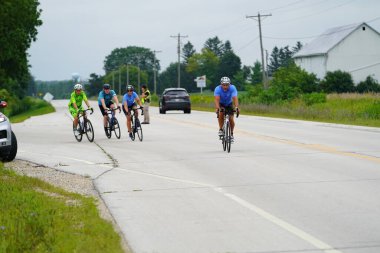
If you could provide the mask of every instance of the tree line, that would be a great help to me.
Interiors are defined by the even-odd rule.
[[[33,41],[37,40],[37,27],[43,25],[40,16],[42,11],[39,7],[38,0],[1,0],[0,5],[0,98],[7,99],[21,100],[27,95],[35,96],[50,92],[57,98],[67,98],[71,92],[75,80],[68,80],[49,82],[35,82],[29,71],[27,51]],[[262,64],[258,61],[253,62],[253,66],[242,65],[240,57],[234,52],[232,44],[229,40],[223,41],[216,36],[206,40],[201,49],[198,52],[190,41],[183,45],[180,64],[181,86],[192,92],[198,92],[194,79],[198,76],[207,75],[206,89],[213,90],[222,76],[229,76],[238,89],[251,91],[262,86]],[[154,77],[157,73],[156,84],[156,93],[161,93],[165,88],[177,86],[177,75],[178,63],[172,63],[162,71],[159,60],[151,49],[137,46],[130,46],[122,48],[115,48],[104,59],[104,75],[92,73],[89,78],[84,84],[89,96],[96,96],[104,83],[110,83],[118,93],[124,93],[126,84],[134,84],[138,90],[141,84],[147,84],[151,91],[154,89]],[[263,97],[270,98],[270,92],[275,93],[275,97],[288,98],[300,93],[325,92],[363,92],[380,91],[378,81],[369,77],[358,85],[354,86],[349,73],[339,71],[328,73],[323,80],[318,80],[315,76],[300,69],[295,65],[292,56],[302,48],[302,44],[298,41],[295,46],[275,47],[271,51],[266,74],[270,78],[269,89],[262,91]]]

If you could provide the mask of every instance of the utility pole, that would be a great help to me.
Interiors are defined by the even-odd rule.
[[[140,57],[142,56],[138,55],[137,58],[138,64],[137,68],[138,66],[138,92],[137,93],[141,92],[140,91]]]
[[[180,33],[176,36],[170,36],[170,37],[179,39],[178,40],[178,46],[177,50],[178,56],[178,65],[177,69],[178,75],[178,83],[177,85],[179,89],[180,85],[180,53],[181,49],[180,47],[181,43],[180,42],[181,38],[186,38],[189,36],[181,36]]]
[[[264,54],[262,38],[261,23],[261,17],[265,17],[272,16],[272,14],[260,15],[260,13],[259,12],[257,16],[246,16],[246,18],[252,18],[256,20],[255,18],[257,18],[259,26],[259,31],[260,43],[261,51],[262,69],[262,77],[263,81],[264,89],[267,89],[268,87],[266,75],[266,69],[264,59]]]
[[[154,57],[154,63],[153,67],[154,75],[154,94],[158,94],[156,92],[156,70],[157,72],[156,65],[156,53],[159,53],[163,51],[154,51],[156,50],[153,51]]]

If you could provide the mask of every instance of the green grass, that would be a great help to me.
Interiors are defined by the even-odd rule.
[[[33,116],[36,116],[45,114],[53,112],[55,112],[55,108],[50,104],[47,104],[37,108],[32,108],[31,110],[12,116],[10,116],[10,121],[13,123],[17,123],[22,122],[27,119]]]
[[[3,164],[0,163],[0,176],[1,180],[0,189],[1,196],[0,207],[1,212],[0,217],[0,252],[14,253],[12,252],[23,252],[123,252],[120,243],[120,238],[117,233],[113,230],[112,224],[100,218],[93,198],[85,197],[78,194],[70,193],[46,183],[38,179],[18,175],[11,170],[4,169]]]
[[[325,103],[318,103],[311,105],[306,105],[302,99],[297,99],[290,102],[279,104],[265,105],[267,104],[243,103],[240,104],[241,114],[271,117],[279,117],[283,118],[304,120],[344,124],[376,127],[380,127],[380,94],[360,94],[352,93],[350,94],[329,94]],[[214,111],[213,95],[211,94],[206,95],[195,94],[191,95],[192,109],[197,110],[210,111]]]

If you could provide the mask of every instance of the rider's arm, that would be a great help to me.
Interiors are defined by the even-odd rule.
[[[135,98],[137,99],[135,99],[137,103],[138,103],[140,107],[143,107],[142,104],[141,100],[137,97]]]
[[[126,101],[124,101],[123,105],[125,110],[127,113],[128,115],[128,106]]]
[[[232,96],[233,103],[236,109],[237,108],[239,107],[238,98],[237,96],[233,97]]]
[[[107,108],[105,104],[105,101],[103,97],[101,100],[101,103],[104,110],[108,109]]]
[[[116,94],[112,97],[114,97],[116,104],[117,107],[119,107],[119,103],[117,95]]]
[[[214,96],[214,100],[216,112],[217,111],[220,109],[220,96]]]

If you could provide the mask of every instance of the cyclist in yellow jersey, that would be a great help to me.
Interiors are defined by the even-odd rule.
[[[74,90],[71,94],[70,101],[68,105],[69,107],[70,114],[73,116],[74,120],[74,127],[76,128],[78,124],[78,114],[80,110],[84,110],[82,108],[82,102],[84,101],[89,109],[93,110],[90,105],[88,101],[87,97],[84,91],[83,90],[83,86],[79,83],[74,86]]]

